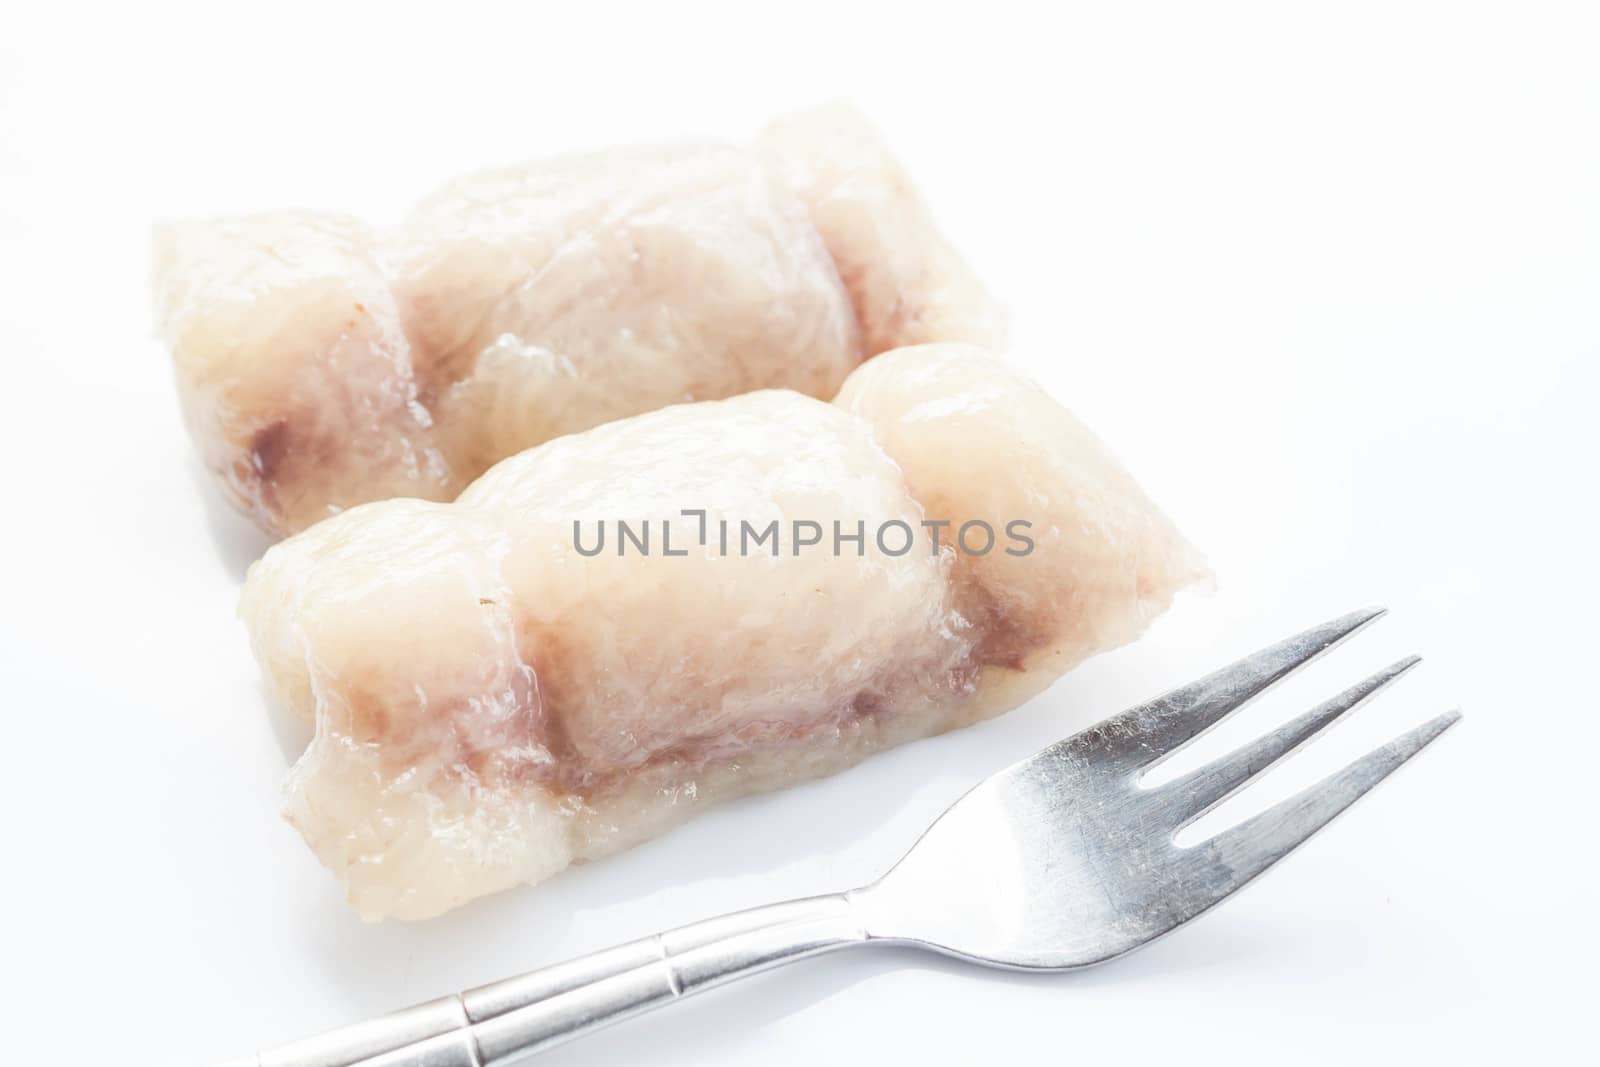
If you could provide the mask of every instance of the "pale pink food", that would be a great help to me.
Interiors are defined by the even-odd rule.
[[[748,147],[695,143],[616,149],[465,176],[428,197],[400,225],[380,229],[343,214],[284,212],[163,226],[156,234],[155,288],[161,331],[172,352],[185,418],[198,451],[232,503],[271,533],[291,533],[354,504],[397,496],[446,501],[495,462],[548,439],[663,406],[780,386],[827,399],[861,360],[892,347],[937,340],[995,343],[1002,323],[987,293],[939,233],[904,171],[857,112],[837,106],[782,121]]]
[[[275,546],[250,570],[241,609],[271,690],[316,730],[288,782],[287,814],[363,915],[420,918],[632,845],[718,800],[833,773],[880,749],[961,726],[1014,707],[1087,656],[1135,638],[1205,566],[1102,446],[1044,393],[971,345],[929,345],[885,354],[853,372],[833,405],[781,390],[666,408],[549,442],[498,464],[450,504],[395,499],[354,508]],[[719,522],[783,527],[781,552],[721,550]],[[656,523],[649,555],[612,540],[591,556],[599,522]],[[955,551],[955,531],[970,519],[991,523],[1001,540],[985,555]],[[795,551],[789,529],[799,519],[828,530],[822,544]],[[912,551],[870,532],[898,520],[920,532]],[[1024,519],[1032,551],[1006,538],[1004,524]],[[833,522],[849,534],[865,523],[865,544],[833,544]],[[684,509],[705,510],[708,534],[703,545]],[[921,523],[949,521],[937,553]],[[660,524],[671,523],[674,556],[665,555]]]

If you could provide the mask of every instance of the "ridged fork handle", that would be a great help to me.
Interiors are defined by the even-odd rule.
[[[750,909],[697,923],[548,967],[260,1054],[251,1067],[500,1067],[699,991],[789,962],[868,940],[868,935],[852,905],[851,894],[830,894]]]

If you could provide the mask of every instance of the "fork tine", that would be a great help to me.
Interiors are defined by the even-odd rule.
[[[1257,774],[1366,701],[1419,663],[1420,657],[1410,656],[1390,666],[1286,723],[1270,733],[1211,763],[1156,789],[1158,802],[1175,817],[1174,831],[1195,820],[1232,794]]]
[[[1388,742],[1311,787],[1191,849],[1197,861],[1222,872],[1214,886],[1213,903],[1250,881],[1314,834],[1460,719],[1459,711],[1449,711]]]
[[[1102,750],[1133,759],[1136,765],[1145,765],[1167,755],[1296,670],[1384,614],[1385,608],[1377,607],[1353,612],[1284,640],[1187,685],[1107,719],[1092,731]]]

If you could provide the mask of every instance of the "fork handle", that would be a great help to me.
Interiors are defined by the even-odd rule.
[[[697,992],[792,961],[866,941],[869,937],[847,893],[823,895],[760,907],[706,920],[434,1001],[267,1052],[243,1062],[250,1067],[499,1067]]]

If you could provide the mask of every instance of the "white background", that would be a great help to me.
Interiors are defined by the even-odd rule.
[[[891,949],[815,960],[598,1035],[553,1056],[552,1063],[748,1064],[1033,1062],[1458,1063],[1584,1059],[1595,966],[1595,362],[1600,353],[1600,19],[1591,3],[1001,4],[559,5],[301,5],[13,5],[0,18],[0,339],[7,345],[0,601],[5,837],[0,914],[8,1062],[203,1063],[724,910],[870,879],[965,787],[1051,740],[1301,626],[1373,601],[1393,615],[1211,741],[1216,750],[1406,652],[1425,653],[1424,669],[1272,777],[1248,803],[1281,794],[1448,705],[1467,712],[1459,728],[1256,887],[1158,946],[1098,970],[1050,979],[994,974]],[[636,852],[420,925],[362,925],[277,811],[277,787],[299,738],[267,711],[233,610],[242,571],[262,542],[212,502],[192,460],[146,303],[147,229],[155,218],[282,206],[325,206],[390,218],[440,179],[470,167],[615,142],[693,134],[744,137],[777,112],[852,96],[886,129],[947,227],[1014,311],[1015,356],[1108,440],[1216,565],[1218,593],[1186,599],[1139,644],[1098,659],[1002,720],[882,756],[834,780],[726,807]]]

